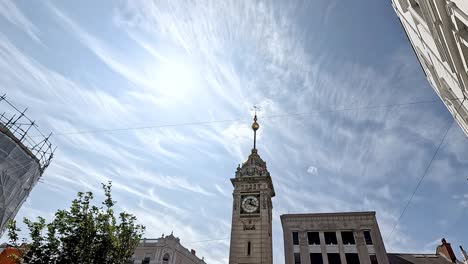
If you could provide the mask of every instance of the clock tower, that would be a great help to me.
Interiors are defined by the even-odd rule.
[[[260,157],[256,148],[256,132],[259,128],[256,113],[253,121],[252,128],[254,132],[254,144],[251,153],[243,164],[238,166],[234,177],[231,181],[234,188],[230,247],[229,264],[249,264],[253,263],[264,264],[272,264],[272,199],[275,195],[273,184],[265,163]]]

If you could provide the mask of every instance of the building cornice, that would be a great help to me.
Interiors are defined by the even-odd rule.
[[[369,211],[367,212],[347,212],[325,213],[320,213],[298,214],[284,214],[280,216],[282,223],[287,222],[301,222],[306,219],[310,221],[321,221],[325,220],[330,221],[353,220],[371,220],[375,219],[375,211]]]

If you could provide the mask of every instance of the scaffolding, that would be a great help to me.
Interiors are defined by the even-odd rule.
[[[35,185],[39,180],[45,170],[49,166],[55,150],[50,141],[51,133],[46,136],[39,130],[35,122],[25,115],[27,108],[22,111],[17,108],[6,99],[6,94],[0,97],[0,193],[0,236],[2,235],[9,220],[14,219],[19,209],[29,195]]]

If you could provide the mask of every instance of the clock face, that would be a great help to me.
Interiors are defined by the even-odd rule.
[[[250,213],[252,213],[258,210],[259,206],[259,201],[257,197],[253,196],[247,196],[243,198],[242,203],[242,208],[245,212]]]

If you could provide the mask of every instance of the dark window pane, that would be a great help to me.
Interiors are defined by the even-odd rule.
[[[168,253],[167,253],[165,254],[164,254],[163,258],[163,262],[161,263],[165,264],[169,263],[170,257]]]
[[[341,264],[341,261],[339,253],[328,253],[327,255],[329,263],[330,264]]]
[[[342,240],[344,245],[352,244],[353,246],[355,243],[355,241],[353,232],[349,231],[345,231],[347,232],[341,232]]]
[[[371,264],[378,264],[377,258],[375,254],[373,254],[369,256],[370,258],[370,260]]]
[[[149,264],[150,262],[150,258],[149,257],[145,257],[143,261],[142,260],[142,264]]]
[[[251,243],[249,240],[247,247],[247,255],[250,256],[251,252]]]
[[[300,257],[300,253],[294,253],[294,264],[300,264],[301,262]]]
[[[373,244],[370,232],[370,230],[366,230],[362,233],[364,233],[364,237],[367,245],[371,245]]]
[[[348,264],[360,264],[359,258],[357,253],[346,253],[345,255],[347,263]]]
[[[326,244],[331,245],[329,244],[337,245],[337,241],[336,234],[335,232],[324,232],[325,238],[325,240]]]
[[[294,232],[292,233],[293,239],[293,245],[299,245],[299,241],[298,232]]]
[[[310,263],[313,264],[323,264],[323,260],[322,255],[321,253],[310,253]]]
[[[309,232],[307,233],[308,237],[308,244],[311,245],[320,245],[320,241],[319,234],[318,232]]]

